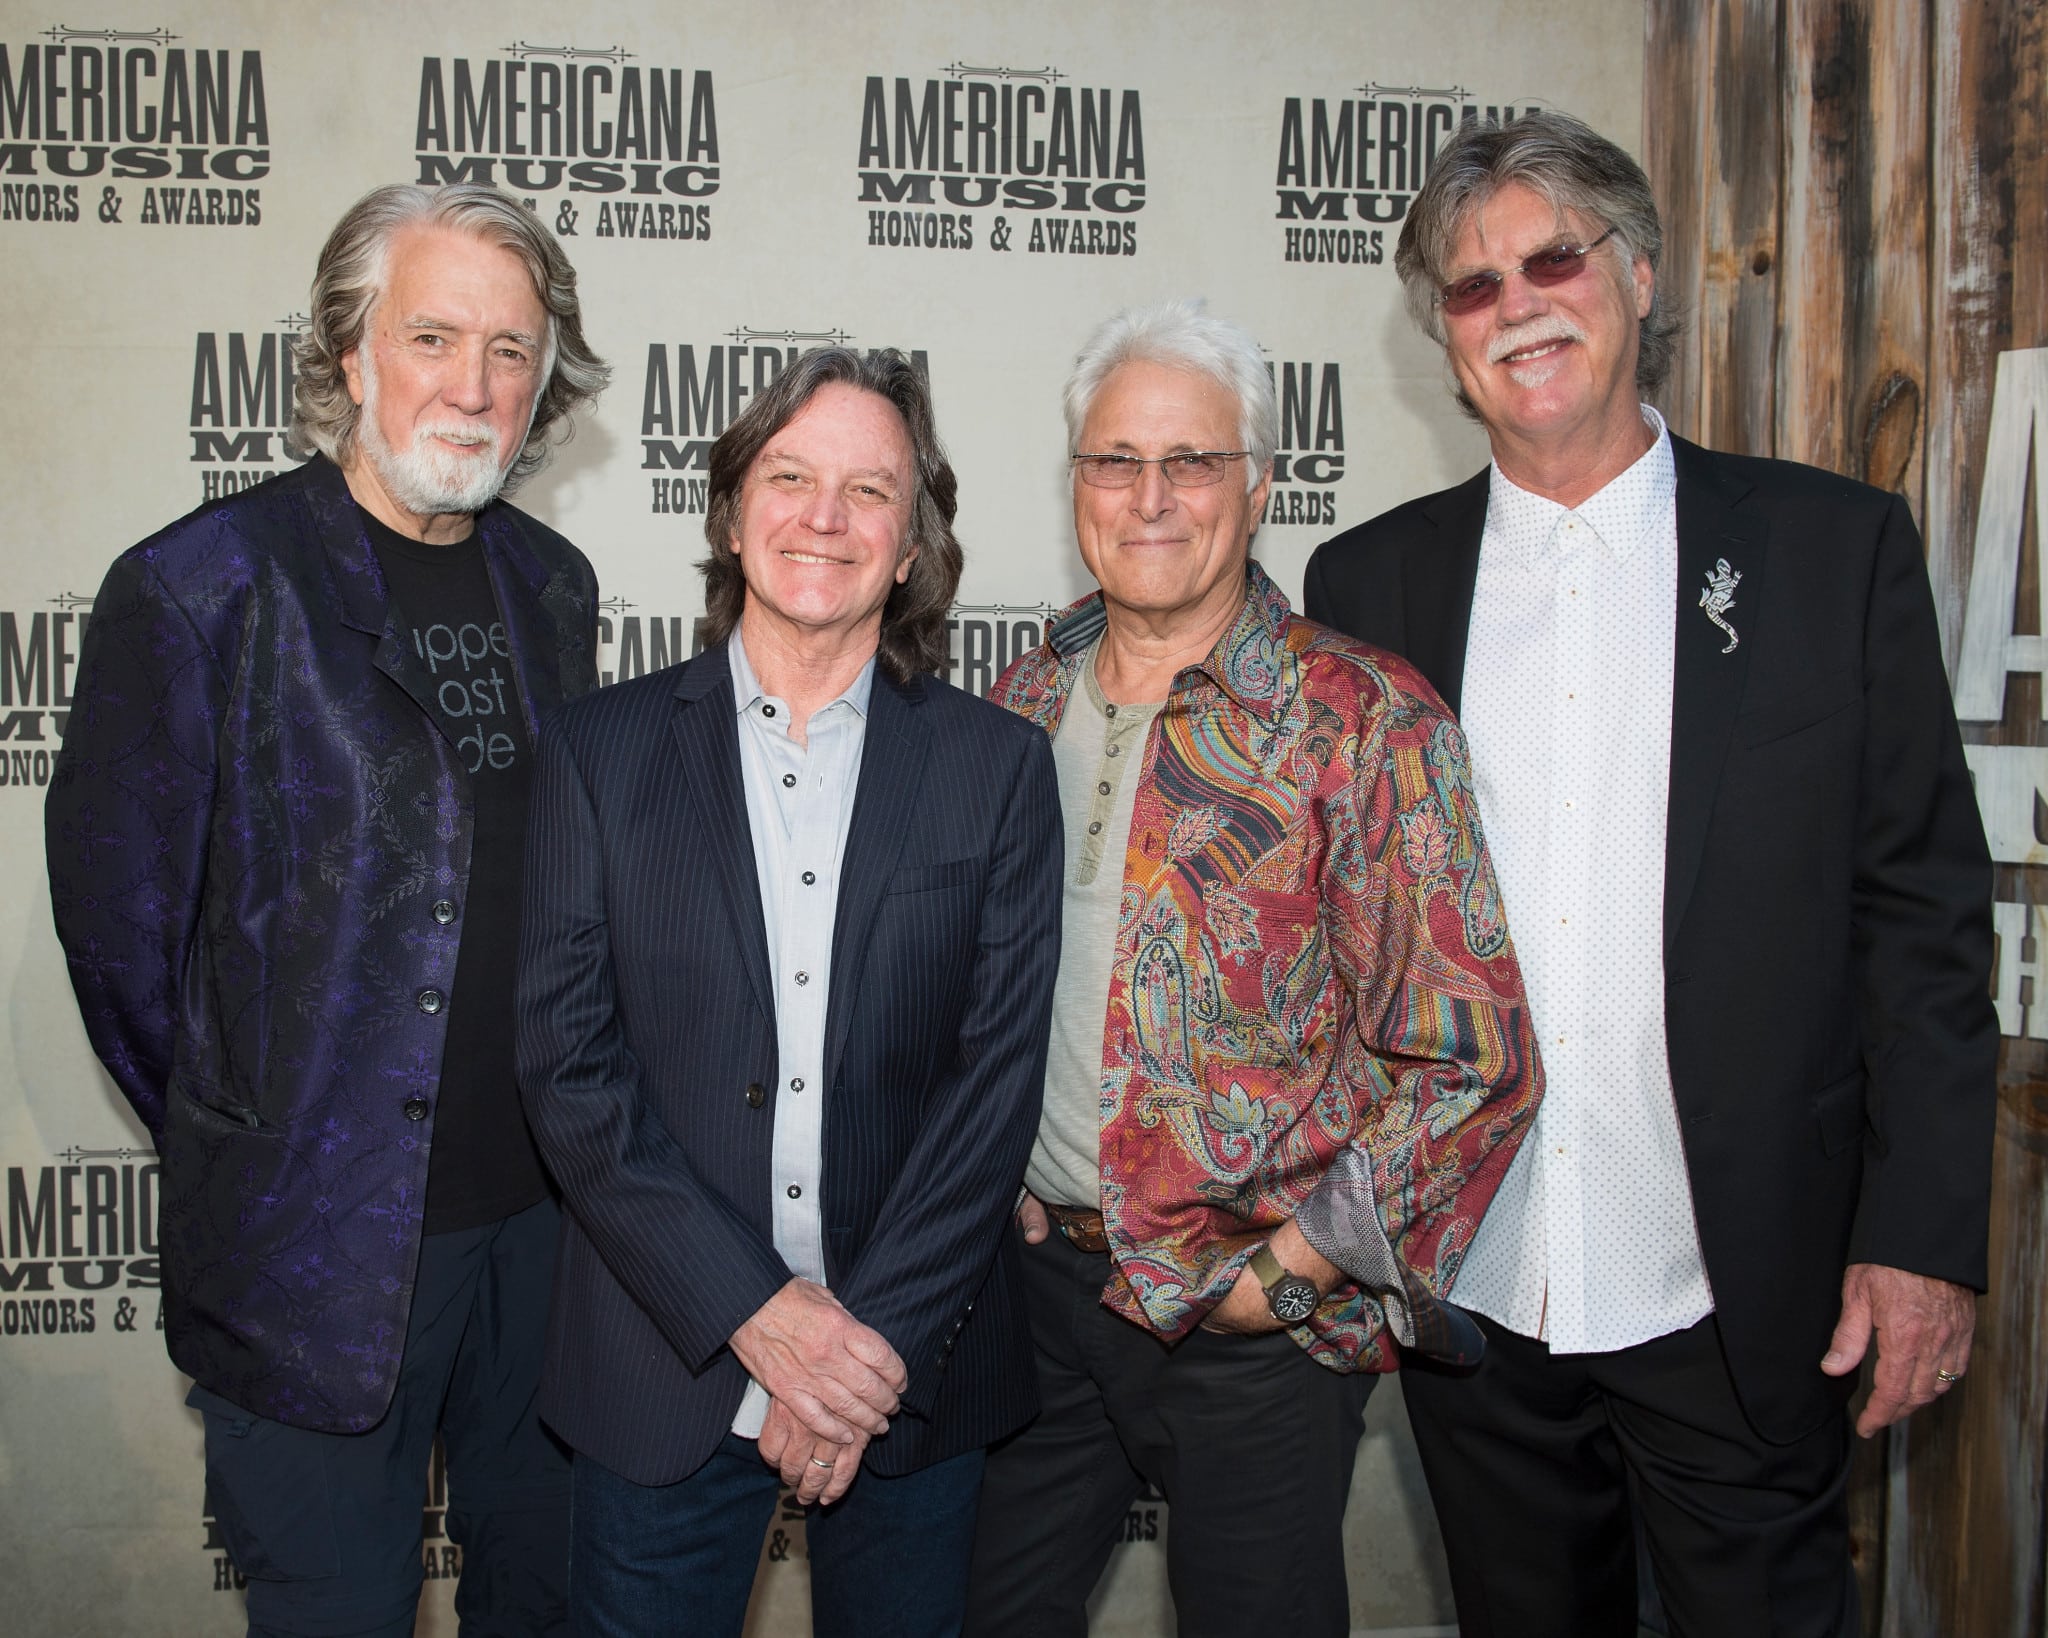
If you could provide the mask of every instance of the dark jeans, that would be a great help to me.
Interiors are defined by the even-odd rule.
[[[1634,1638],[1637,1628],[1636,1524],[1640,1522],[1671,1633],[1683,1638],[1849,1638],[1859,1630],[1856,1587],[1849,1559],[1845,1494],[1850,1434],[1845,1416],[1834,1418],[1794,1445],[1769,1445],[1752,1430],[1735,1397],[1712,1316],[1683,1331],[1611,1353],[1564,1355],[1481,1318],[1487,1352],[1477,1371],[1462,1376],[1416,1362],[1403,1368],[1404,1396],[1445,1541],[1461,1633],[1467,1638]]]
[[[780,1476],[760,1459],[754,1441],[729,1434],[701,1468],[673,1485],[638,1485],[579,1453],[573,1468],[571,1602],[577,1638],[736,1638],[742,1629],[764,1536],[779,1494]],[[814,1633],[820,1638],[945,1638],[959,1632],[983,1452],[976,1450],[896,1478],[862,1471],[840,1502],[806,1513]]]
[[[968,1632],[994,1638],[1080,1638],[1088,1631],[1086,1603],[1106,1565],[1129,1506],[1149,1481],[1166,1495],[1168,1576],[1181,1637],[1252,1638],[1267,1631],[1299,1638],[1343,1638],[1350,1626],[1341,1529],[1366,1403],[1376,1376],[1339,1374],[1312,1362],[1286,1332],[1248,1338],[1198,1331],[1174,1347],[1100,1306],[1109,1257],[1077,1251],[1057,1233],[1039,1246],[1022,1248],[1022,1267],[1044,1407],[1036,1422],[989,1452],[970,1588]]]
[[[464,1551],[456,1604],[462,1638],[520,1638],[565,1632],[569,1472],[565,1454],[540,1425],[534,1411],[558,1222],[557,1207],[544,1202],[493,1225],[425,1237],[393,1406],[377,1426],[361,1434],[314,1433],[255,1416],[196,1386],[187,1399],[204,1417],[208,1502],[238,1570],[247,1578],[250,1638],[411,1638],[423,1575],[421,1522],[431,1447],[437,1431],[444,1437],[449,1487],[447,1533]]]

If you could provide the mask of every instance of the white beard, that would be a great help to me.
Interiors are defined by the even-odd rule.
[[[414,427],[410,449],[395,450],[383,435],[377,417],[378,391],[376,368],[364,348],[364,396],[357,422],[357,442],[389,497],[415,516],[478,512],[501,490],[510,461],[500,461],[498,433],[487,423],[460,417],[422,423]],[[452,440],[467,447],[465,452],[457,452],[438,440]]]

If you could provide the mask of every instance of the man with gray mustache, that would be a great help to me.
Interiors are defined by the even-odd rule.
[[[1448,1551],[1461,1631],[1469,1638],[1634,1638],[1638,1531],[1674,1633],[1845,1637],[1859,1631],[1847,1533],[1848,1395],[1868,1353],[1875,1385],[1854,1426],[1866,1436],[1954,1389],[1969,1363],[1974,1295],[1984,1285],[1997,1028],[1989,997],[1991,871],[1944,678],[1918,535],[1901,499],[1805,466],[1714,454],[1673,436],[1643,398],[1663,380],[1677,328],[1655,284],[1662,234],[1646,177],[1630,156],[1574,119],[1543,113],[1463,129],[1440,153],[1404,224],[1396,261],[1413,317],[1444,348],[1460,404],[1486,428],[1493,461],[1469,483],[1400,507],[1320,547],[1306,573],[1309,616],[1408,657],[1462,716],[1476,791],[1527,983],[1548,1087],[1534,1126],[1471,1243],[1450,1294],[1478,1316],[1487,1354],[1466,1376],[1409,1361],[1401,1380]]]
[[[435,1435],[447,1451],[447,1534],[465,1553],[456,1606],[464,1635],[565,1631],[569,1468],[535,1412],[559,1211],[516,1093],[510,1020],[532,746],[543,715],[594,686],[596,579],[580,551],[498,497],[531,472],[609,372],[584,343],[573,268],[532,213],[489,187],[376,189],[344,215],[321,253],[296,365],[292,443],[303,467],[175,521],[116,560],[96,600],[45,818],[54,913],[91,1044],[160,1151],[164,1334],[204,1426],[208,1509],[244,1578],[251,1634],[410,1636],[422,1580],[422,1499]]]

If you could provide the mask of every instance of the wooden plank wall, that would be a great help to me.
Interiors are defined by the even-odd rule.
[[[1674,429],[1715,447],[1801,460],[1856,476],[1905,495],[1923,526],[1948,655],[1956,654],[1969,575],[1996,361],[2003,351],[2048,346],[2048,5],[2022,0],[1646,0],[1645,157],[1667,221],[1663,287],[1680,297],[1692,320],[1662,406]],[[1860,1453],[1852,1497],[1866,1632],[1880,1638],[2045,1638],[2048,1513],[2042,1496],[2048,1417],[2048,1041],[2007,1039],[2001,1059],[1991,1293],[1980,1303],[1976,1353],[1966,1386]],[[2037,683],[2014,678],[2001,725],[1966,728],[1966,739],[1993,744],[2047,744]],[[2010,902],[2048,904],[2048,872],[2001,865],[1996,896]],[[2029,524],[2019,604],[2037,607],[2039,519]]]

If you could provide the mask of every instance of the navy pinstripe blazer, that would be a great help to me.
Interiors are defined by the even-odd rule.
[[[727,1338],[791,1276],[772,1243],[770,1162],[778,1072],[771,990],[726,651],[721,645],[687,663],[590,694],[543,729],[533,789],[519,983],[518,1069],[530,1119],[566,1204],[543,1386],[543,1416],[577,1450],[640,1484],[668,1483],[695,1471],[728,1430],[747,1381]],[[1034,1414],[1037,1390],[1006,1225],[1038,1122],[1058,948],[1063,846],[1056,781],[1047,736],[1015,716],[931,677],[898,684],[877,672],[842,874],[826,1031],[822,1204],[828,1283],[850,1312],[889,1339],[910,1373],[902,1410],[864,1457],[872,1471],[897,1475],[993,1441]]]

